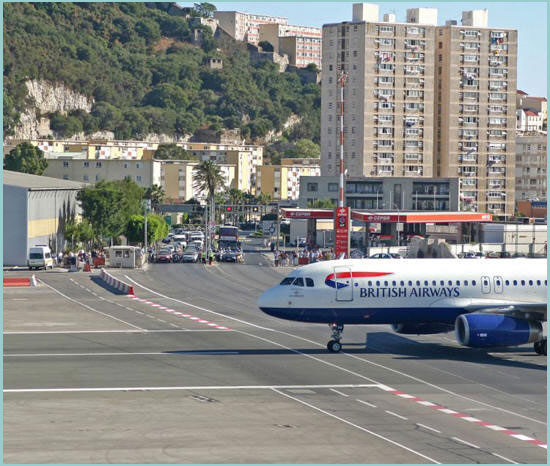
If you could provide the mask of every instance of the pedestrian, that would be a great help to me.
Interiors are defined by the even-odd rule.
[[[203,264],[206,264],[206,251],[203,250],[201,253],[201,259]]]
[[[278,267],[279,265],[279,255],[278,251],[274,251],[274,261],[275,267]]]
[[[212,250],[210,250],[208,256],[209,265],[213,265],[212,264],[214,256],[214,254]]]

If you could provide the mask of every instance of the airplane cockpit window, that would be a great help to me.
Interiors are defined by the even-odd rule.
[[[293,283],[294,286],[298,286],[303,287],[304,285],[304,281],[302,277],[299,277],[295,279]]]
[[[289,285],[293,282],[295,278],[293,277],[286,277],[281,281],[280,285]]]
[[[307,288],[308,287],[314,287],[314,283],[313,279],[309,278],[306,278],[305,280]]]

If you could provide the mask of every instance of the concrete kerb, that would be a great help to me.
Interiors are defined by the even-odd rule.
[[[114,277],[107,272],[102,268],[99,277],[109,285],[129,295],[134,295],[133,285],[129,285],[122,281]]]

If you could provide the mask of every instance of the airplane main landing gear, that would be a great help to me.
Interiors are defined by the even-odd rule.
[[[547,339],[545,338],[542,340],[538,341],[534,343],[534,349],[536,353],[542,355],[546,356],[547,354]]]
[[[340,324],[329,324],[332,332],[332,339],[327,343],[327,348],[329,352],[334,353],[340,352],[342,346],[340,342],[344,326]]]

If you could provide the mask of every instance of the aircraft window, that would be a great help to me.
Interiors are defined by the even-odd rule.
[[[488,286],[488,281],[487,280],[483,280],[483,284],[484,286]]]
[[[394,288],[397,284],[397,282],[396,281],[392,281],[392,286],[394,286]]]
[[[521,285],[524,286],[525,286],[525,280],[521,280]]]
[[[544,283],[545,286],[547,286],[547,280],[545,280]]]
[[[514,286],[517,286],[518,283],[517,280],[514,280],[513,283]]]
[[[442,279],[440,282],[440,286],[444,286],[444,282]]]
[[[307,286],[310,287],[314,287],[314,283],[313,279],[309,278],[306,278],[305,281]]]
[[[281,281],[280,285],[289,285],[294,281],[294,277],[286,277]]]
[[[401,287],[405,286],[405,285],[404,281],[400,281],[400,285]]]
[[[457,280],[456,282],[456,286],[460,286],[460,280]]]
[[[496,280],[496,284],[497,286],[501,286],[501,281],[500,280]]]
[[[427,287],[429,283],[426,279],[424,282],[425,287],[426,285]]]
[[[432,286],[434,286],[434,288],[437,284],[437,283],[434,279],[432,282]]]
[[[448,283],[449,286],[453,286],[451,285],[453,284],[451,280],[449,280]]]
[[[474,280],[472,280],[472,286],[476,286],[476,281]]]
[[[529,286],[532,286],[533,285],[533,281],[531,280],[529,280]]]
[[[408,281],[408,286],[413,286],[413,282],[412,281]]]
[[[420,286],[420,281],[417,280],[416,282],[416,286]]]
[[[388,287],[386,286],[388,286],[388,281],[384,281],[384,286]]]
[[[509,286],[510,283],[509,280],[505,280],[505,285],[508,286]]]
[[[380,281],[376,281],[376,286],[380,286]]]
[[[372,285],[372,281],[368,281],[368,286],[371,287]]]
[[[539,280],[537,280],[537,286],[540,286],[541,285],[541,281]]]
[[[304,285],[304,281],[302,277],[299,277],[295,279],[293,283],[294,286],[298,286],[303,287]]]

